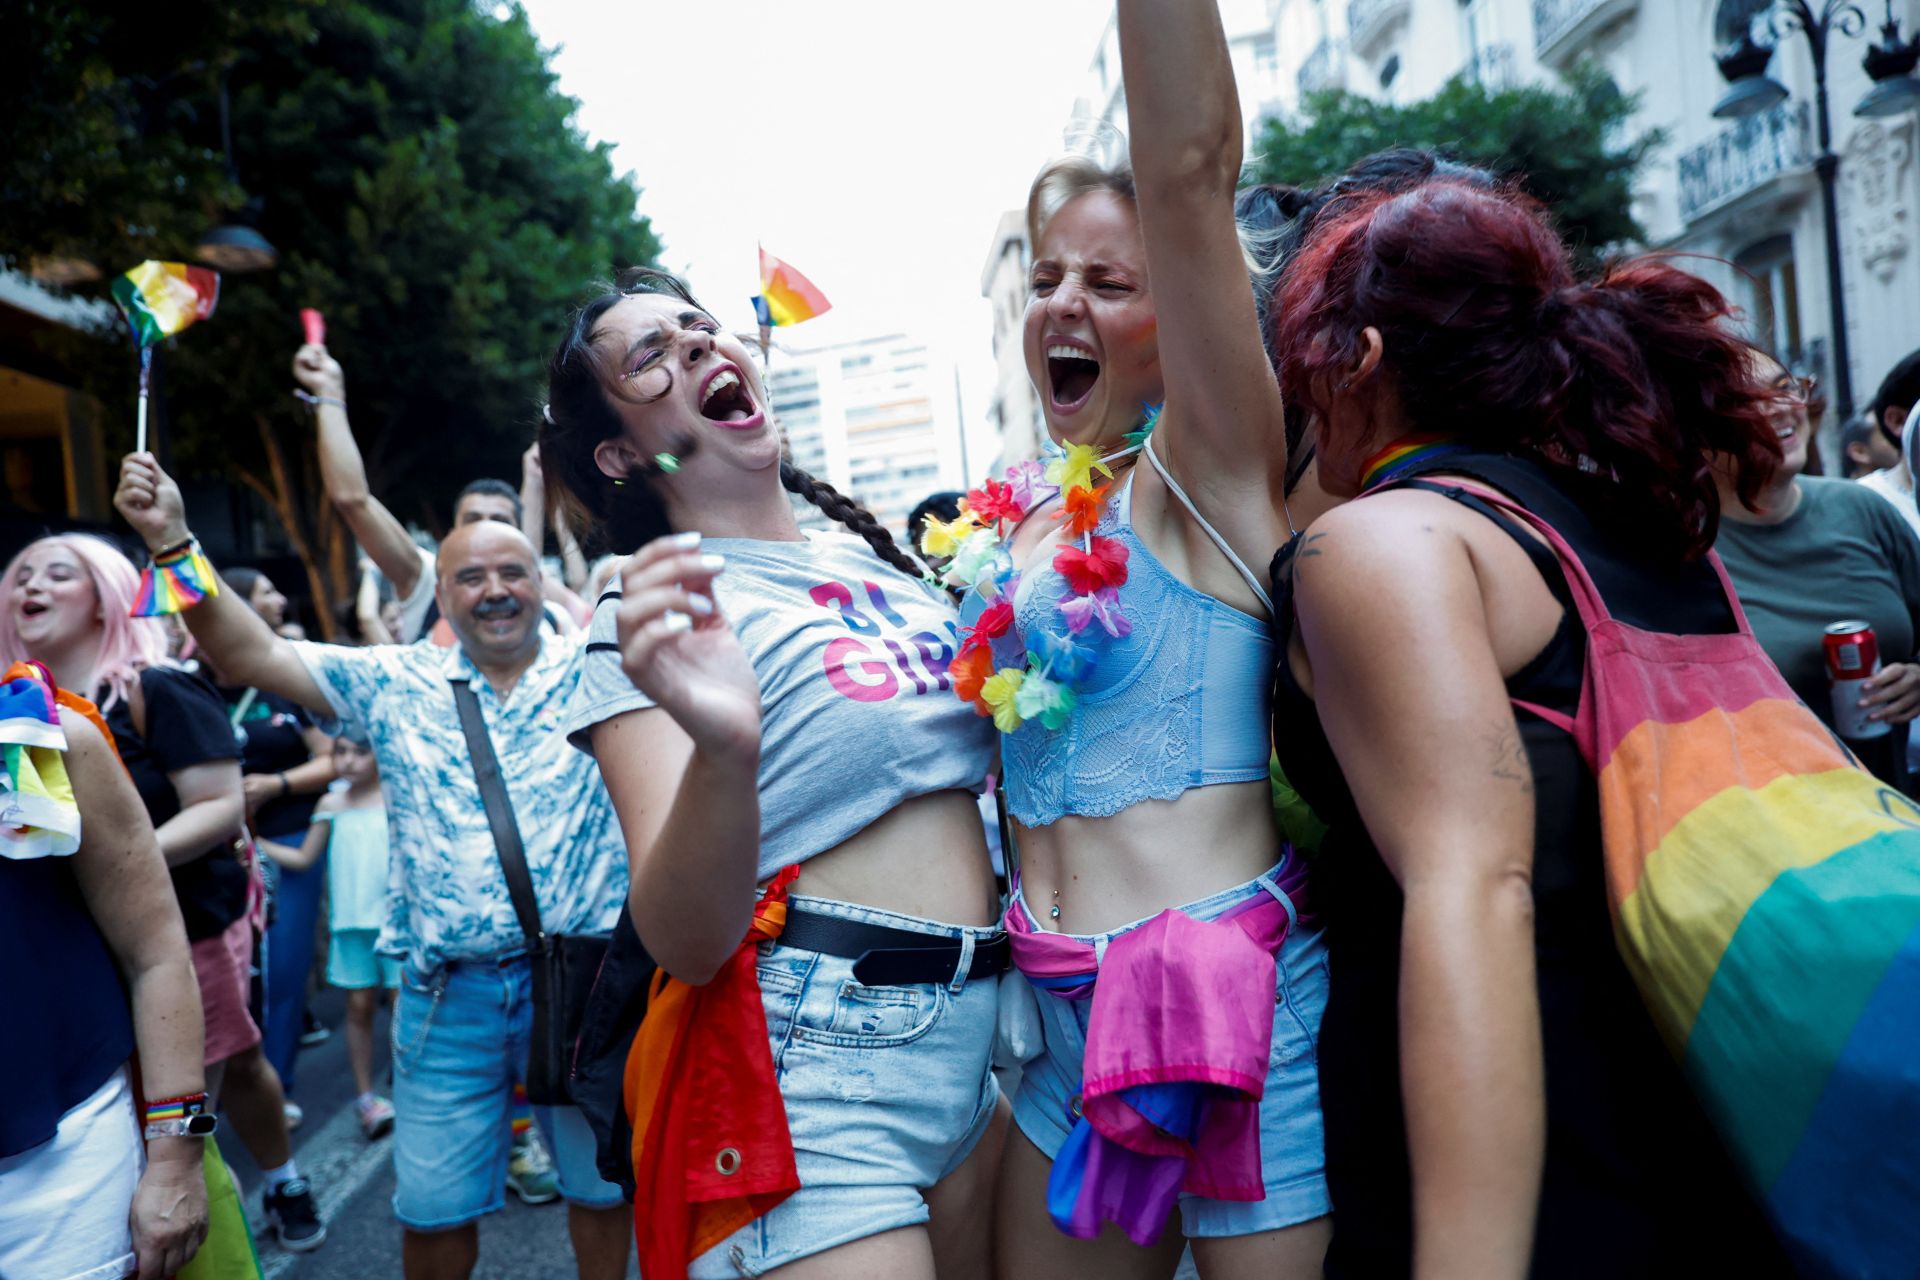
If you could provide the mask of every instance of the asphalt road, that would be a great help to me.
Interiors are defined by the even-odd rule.
[[[298,1255],[280,1250],[260,1224],[260,1173],[243,1147],[228,1134],[221,1147],[245,1191],[267,1280],[377,1280],[400,1276],[401,1230],[390,1209],[394,1186],[389,1137],[371,1144],[362,1136],[352,1106],[354,1091],[343,1032],[344,994],[329,988],[315,997],[313,1011],[335,1033],[323,1044],[301,1050],[292,1097],[305,1110],[304,1122],[292,1138],[301,1173],[310,1179],[329,1234],[316,1251]],[[576,1273],[566,1229],[566,1208],[561,1200],[530,1208],[509,1191],[504,1210],[481,1221],[477,1280],[573,1280]],[[381,1014],[375,1025],[375,1088],[388,1094],[387,1015]],[[628,1274],[638,1280],[637,1265]]]

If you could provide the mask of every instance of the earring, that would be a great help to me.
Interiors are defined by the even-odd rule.
[[[680,469],[680,461],[674,454],[663,452],[655,455],[654,461],[662,473],[672,475]]]
[[[624,487],[626,481],[622,479],[614,479],[610,482],[616,487]]]

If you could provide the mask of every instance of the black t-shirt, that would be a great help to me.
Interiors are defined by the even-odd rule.
[[[1614,943],[1605,882],[1596,784],[1569,735],[1531,714],[1516,716],[1535,784],[1534,894],[1537,974],[1545,1066],[1547,1145],[1531,1274],[1544,1280],[1586,1277],[1788,1276],[1792,1274],[1659,1036]],[[1412,1189],[1400,1076],[1399,983],[1403,894],[1369,838],[1314,708],[1292,677],[1282,642],[1274,692],[1275,750],[1291,783],[1329,829],[1314,862],[1314,897],[1328,928],[1330,992],[1318,1046],[1334,1236],[1326,1263],[1328,1278],[1405,1276],[1411,1271]],[[1634,625],[1678,633],[1731,631],[1732,615],[1709,564],[1651,556],[1621,532],[1597,525],[1586,512],[1607,509],[1568,493],[1583,482],[1519,459],[1468,454],[1435,461],[1434,470],[1482,477],[1546,518],[1580,554],[1609,608]],[[1567,609],[1567,618],[1544,650],[1506,682],[1511,696],[1570,714],[1577,704],[1584,664],[1584,634],[1553,553],[1510,528]],[[1275,561],[1276,624],[1291,628],[1291,580],[1285,551]]]
[[[241,754],[243,774],[280,774],[308,762],[312,758],[304,736],[312,723],[306,711],[297,704],[274,693],[242,688],[222,688],[220,692],[228,707],[228,719]],[[318,797],[314,795],[290,795],[268,801],[253,813],[249,823],[256,836],[282,840],[306,831]],[[240,711],[238,723],[233,723],[235,710]]]
[[[181,804],[168,775],[196,765],[241,757],[220,696],[206,677],[172,667],[151,667],[140,673],[146,735],[136,729],[129,700],[121,699],[105,716],[121,757],[155,828],[180,813]],[[248,874],[224,841],[197,858],[171,868],[174,885],[191,940],[214,936],[244,913]]]

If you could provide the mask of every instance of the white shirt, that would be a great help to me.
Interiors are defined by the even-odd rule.
[[[1913,479],[1905,464],[1901,464],[1859,477],[1858,483],[1882,496],[1892,503],[1916,533],[1920,535],[1920,503],[1916,502]]]

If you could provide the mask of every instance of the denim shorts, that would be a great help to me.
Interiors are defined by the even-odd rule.
[[[974,945],[993,935],[994,928],[955,926],[837,901],[793,895],[790,903],[816,914],[962,941],[955,982],[869,987],[853,980],[854,960],[762,943],[757,966],[775,1067],[789,1122],[801,1187],[794,1195],[692,1261],[688,1280],[719,1280],[758,1275],[832,1247],[929,1220],[922,1192],[958,1167],[973,1150],[990,1122],[1000,1092],[990,1069],[1001,978],[965,980]]]
[[[405,1228],[425,1232],[456,1228],[502,1208],[510,1154],[512,1089],[526,1072],[532,1016],[530,965],[524,957],[451,963],[425,972],[411,958],[404,963],[392,1021],[395,1192],[393,1210]],[[561,1193],[569,1203],[608,1209],[624,1202],[619,1188],[598,1177],[593,1136],[576,1107],[533,1107],[533,1114],[553,1155]]]
[[[1231,1202],[1184,1194],[1179,1198],[1183,1232],[1188,1238],[1243,1236],[1299,1224],[1326,1215],[1331,1207],[1326,1178],[1317,1061],[1317,1036],[1328,993],[1327,957],[1321,931],[1294,925],[1276,957],[1276,1006],[1268,1075],[1260,1110],[1260,1140],[1265,1198],[1255,1202]],[[1015,1124],[1050,1160],[1054,1158],[1075,1124],[1091,999],[1072,1000],[1036,991],[1045,1041],[1043,1054],[1027,1063],[1013,1102]],[[1238,904],[1271,891],[1284,901],[1286,896],[1270,884],[1278,867],[1265,875],[1178,908],[1198,921],[1214,920]],[[1147,922],[1142,919],[1102,935],[1070,935],[1094,946],[1101,954],[1114,938]],[[1028,911],[1024,898],[1016,892],[1009,910]]]

